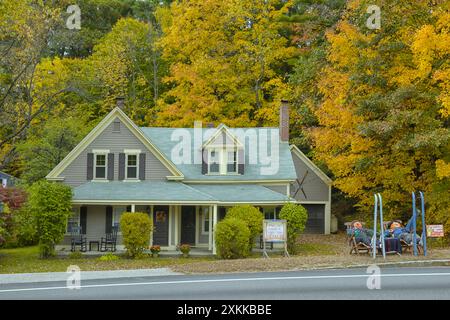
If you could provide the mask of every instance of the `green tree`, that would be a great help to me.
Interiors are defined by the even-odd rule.
[[[299,235],[304,231],[306,224],[308,216],[306,209],[302,206],[297,204],[291,203],[286,203],[282,208],[279,215],[280,219],[287,220],[287,244],[289,252],[293,254],[297,253],[297,240]]]
[[[71,214],[72,204],[72,191],[70,187],[63,184],[42,180],[33,184],[29,189],[29,198],[28,203],[35,217],[36,221],[37,231],[39,239],[39,249],[41,258],[47,258],[52,256],[56,253],[54,249],[56,244],[63,240],[67,225],[67,220]]]
[[[27,140],[17,146],[23,162],[23,172],[21,179],[27,183],[31,184],[43,178],[70,152],[87,133],[91,126],[85,124],[81,117],[66,116],[64,119],[57,118],[48,120],[44,122],[43,127],[37,126],[32,127],[29,133]]]
[[[127,251],[127,255],[132,258],[138,258],[142,257],[143,251],[149,246],[150,236],[153,228],[153,224],[148,214],[144,213],[136,212],[126,212],[121,215],[120,224],[120,228],[122,233],[123,239],[123,243]]]

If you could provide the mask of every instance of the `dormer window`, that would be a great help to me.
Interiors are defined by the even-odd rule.
[[[217,148],[217,147],[210,150],[209,153],[208,170],[208,174],[238,174],[238,152],[236,148],[231,150],[224,147],[222,148]]]
[[[245,162],[244,147],[240,141],[225,125],[221,124],[217,129],[215,133],[210,136],[202,145],[202,174],[217,175],[231,175],[244,174],[244,166]]]
[[[208,173],[212,173],[219,174],[220,172],[220,162],[221,154],[220,150],[217,150],[213,149],[215,150],[210,150],[209,161],[209,168]]]
[[[227,151],[227,173],[237,173],[237,150],[230,150],[232,151]]]

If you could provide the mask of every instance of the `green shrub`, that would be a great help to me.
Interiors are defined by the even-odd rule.
[[[113,261],[118,260],[121,258],[118,256],[113,254],[113,253],[110,252],[100,257],[99,258],[100,261]]]
[[[221,258],[228,259],[232,259],[246,257],[249,253],[249,245],[250,231],[245,222],[235,218],[227,218],[216,224],[215,238],[217,254]]]
[[[153,227],[152,221],[148,215],[149,214],[136,212],[135,213],[127,212],[122,214],[120,221],[120,226],[122,233],[123,239],[123,243],[127,251],[127,255],[132,258],[139,258],[143,256],[143,252],[145,248],[148,248],[149,243],[150,235],[152,231]]]
[[[306,210],[303,206],[292,203],[286,203],[282,208],[279,215],[280,219],[287,220],[287,240],[288,251],[294,254],[297,252],[297,247],[296,245],[298,236],[302,233],[305,228],[307,220],[308,215]]]
[[[82,253],[78,251],[74,251],[74,252],[69,253],[69,256],[68,254],[69,259],[79,259],[83,258],[83,254]]]
[[[245,222],[250,231],[249,242],[249,251],[253,246],[255,238],[262,233],[262,226],[264,218],[263,214],[255,207],[248,205],[240,205],[232,208],[227,212],[226,218],[234,218]]]
[[[24,206],[14,212],[13,218],[14,224],[14,237],[16,242],[15,245],[17,247],[21,247],[34,245],[38,243],[38,235],[37,230],[36,217],[30,209],[28,205],[24,205]]]
[[[55,254],[54,248],[56,244],[62,241],[66,230],[67,221],[71,213],[71,208],[72,192],[69,186],[58,183],[43,180],[33,184],[30,188],[29,203],[30,209],[34,216],[36,221],[36,225],[39,242],[39,250],[41,258],[47,258]]]

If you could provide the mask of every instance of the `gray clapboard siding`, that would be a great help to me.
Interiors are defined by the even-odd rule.
[[[77,186],[87,182],[87,154],[94,149],[109,149],[111,153],[115,154],[114,159],[119,159],[119,153],[123,152],[126,149],[140,149],[141,151],[146,153],[145,170],[145,180],[165,180],[167,175],[168,176],[172,175],[168,169],[148,150],[144,144],[140,142],[128,128],[122,123],[120,132],[113,132],[114,120],[84,151],[62,172],[60,176],[65,178],[64,182],[71,186]],[[118,161],[115,161],[114,170],[114,179],[118,180]]]
[[[329,201],[329,187],[314,171],[310,168],[292,151],[292,156],[297,176],[301,182],[307,170],[308,174],[305,179],[303,184],[303,188],[306,194],[307,198],[306,199],[300,189],[294,199],[302,201]],[[291,196],[295,192],[297,184],[291,187]]]
[[[87,245],[89,245],[89,241],[100,241],[101,237],[105,237],[106,212],[106,206],[95,205],[87,206],[87,223],[86,221],[87,228],[86,233]],[[70,245],[70,241],[71,235],[66,234],[63,241],[59,245]],[[119,234],[117,237],[117,245],[122,245],[122,236]],[[96,247],[92,249],[96,250]],[[79,247],[76,248],[79,250]]]

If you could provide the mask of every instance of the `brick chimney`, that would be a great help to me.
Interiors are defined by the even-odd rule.
[[[283,142],[289,142],[289,103],[288,101],[283,99],[281,102],[279,114],[279,124],[280,140]]]
[[[116,107],[117,107],[122,110],[124,110],[124,106],[125,98],[123,97],[117,97],[116,100]]]

